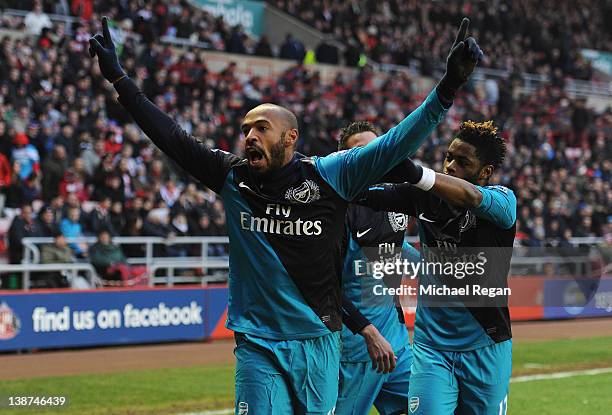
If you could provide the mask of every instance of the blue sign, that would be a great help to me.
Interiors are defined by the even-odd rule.
[[[544,281],[544,319],[557,319],[587,317],[612,317],[612,279],[606,278],[600,279],[577,279]]]
[[[581,51],[582,57],[590,61],[595,69],[599,70],[605,73],[610,76],[612,76],[612,53],[604,51],[600,51],[588,49],[582,49]]]
[[[224,21],[230,26],[234,26],[241,25],[245,30],[249,34],[257,37],[261,36],[263,29],[263,25],[265,5],[261,2],[246,0],[195,0],[195,4],[198,5],[206,11],[216,17],[222,16]]]
[[[210,318],[217,319],[226,305],[226,289],[210,290],[199,288],[171,289],[104,290],[80,292],[75,291],[17,294],[0,293],[0,350],[13,350],[35,348],[54,348],[99,345],[195,340],[207,338],[214,328],[215,322],[209,322]]]

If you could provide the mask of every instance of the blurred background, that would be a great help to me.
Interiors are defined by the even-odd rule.
[[[514,189],[519,199],[517,246],[549,247],[611,241],[610,149],[612,144],[612,65],[612,2],[603,0],[558,1],[287,1],[255,2],[93,0],[27,1],[3,1],[0,29],[0,261],[12,264],[73,261],[92,262],[103,283],[152,273],[144,268],[107,272],[104,256],[90,251],[103,229],[112,237],[142,237],[224,236],[226,232],[222,201],[166,159],[143,134],[115,100],[116,95],[87,54],[89,35],[99,31],[100,15],[109,15],[124,68],[151,100],[174,118],[184,129],[212,147],[242,154],[241,116],[260,102],[274,102],[294,110],[300,121],[299,151],[307,155],[324,155],[336,150],[338,129],[354,120],[369,120],[384,132],[416,107],[443,73],[444,61],[462,15],[471,17],[470,33],[477,38],[486,54],[479,70],[457,98],[448,116],[416,155],[420,161],[439,169],[448,143],[461,120],[495,120],[509,148],[508,160],[491,181]],[[131,263],[150,267],[154,257],[185,257],[201,255],[202,243],[149,246],[128,241],[116,247],[123,259],[148,257]],[[21,279],[2,274],[3,289],[23,287]],[[30,282],[42,287],[68,283],[39,276]],[[46,243],[62,235],[67,239],[46,254],[40,252]],[[222,244],[210,244],[207,254],[225,256],[228,249]],[[194,269],[185,268],[180,273],[193,275]],[[23,238],[46,237],[29,243]]]
[[[446,57],[462,16],[471,17],[470,31],[486,55],[468,84],[461,90],[447,116],[416,155],[419,162],[440,170],[447,145],[463,120],[494,120],[508,146],[508,158],[490,182],[512,187],[518,199],[517,231],[509,281],[511,320],[546,320],[514,324],[516,344],[510,409],[518,414],[571,413],[608,414],[612,401],[612,313],[612,281],[609,276],[612,241],[612,24],[612,0],[458,0],[436,1],[396,0],[278,0],[274,1],[188,0],[0,0],[0,357],[2,393],[42,392],[72,395],[64,414],[173,414],[186,410],[214,410],[197,414],[233,413],[233,361],[231,340],[202,344],[202,340],[232,338],[224,324],[227,311],[228,247],[223,200],[198,183],[156,149],[117,102],[115,92],[87,53],[89,36],[101,31],[100,16],[107,15],[123,67],[149,98],[206,145],[242,155],[243,139],[239,126],[246,111],[263,102],[274,102],[295,111],[300,123],[299,151],[307,155],[326,155],[336,150],[339,129],[353,121],[369,120],[383,133],[403,119],[426,97],[443,74]],[[41,350],[187,341],[180,344],[29,354]],[[545,380],[547,373],[579,369],[595,370],[589,377]],[[408,326],[414,322],[415,298],[402,299]],[[406,239],[418,245],[416,225],[410,222]]]

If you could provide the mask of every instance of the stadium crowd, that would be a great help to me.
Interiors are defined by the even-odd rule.
[[[601,0],[582,0],[575,2],[538,1],[534,0],[504,1],[455,0],[442,2],[426,2],[389,0],[385,1],[267,0],[271,4],[304,21],[342,44],[342,51],[333,43],[325,40],[313,50],[319,62],[335,64],[343,62],[349,66],[363,65],[365,56],[377,62],[406,65],[416,61],[422,74],[431,75],[436,65],[444,61],[447,53],[446,46],[457,22],[465,15],[471,16],[473,34],[487,51],[481,66],[517,73],[527,72],[560,79],[566,76],[584,80],[592,79],[594,74],[590,63],[581,56],[580,49],[612,50],[612,28],[604,23],[612,18],[612,4]],[[213,50],[281,58],[302,61],[307,51],[300,40],[288,33],[283,44],[271,45],[266,36],[256,39],[248,35],[241,26],[230,27],[221,17],[215,17],[184,0],[152,1],[135,0],[98,2],[91,0],[52,1],[48,0],[5,0],[6,6],[32,11],[35,4],[41,4],[41,14],[30,15],[26,25],[29,33],[37,34],[39,29],[48,25],[44,12],[76,15],[87,23],[94,13],[113,16],[125,33],[139,35],[144,43],[150,44],[161,36],[176,37],[198,42]],[[24,21],[5,17],[4,25],[19,27]]]
[[[30,11],[24,18],[7,14],[0,16],[0,23],[2,27],[25,30],[28,34],[37,35],[47,28],[54,27],[47,13],[77,17],[80,21],[69,26],[59,25],[64,32],[70,30],[87,35],[92,34],[90,25],[93,14],[111,16],[122,32],[116,32],[119,42],[123,36],[129,39],[138,38],[140,42],[151,46],[162,36],[187,39],[211,50],[242,54],[250,54],[296,60],[302,60],[306,52],[303,44],[297,39],[289,35],[284,43],[273,46],[264,35],[257,40],[247,34],[242,26],[230,26],[220,17],[216,17],[184,0],[160,1],[149,1],[137,0],[97,2],[90,0],[66,0],[60,1],[38,0],[4,0],[4,7]]]
[[[368,1],[288,0],[268,0],[274,5],[341,41],[346,45],[345,59],[355,65],[361,52],[378,62],[405,65],[414,59],[419,61],[424,74],[429,74],[434,64],[445,60],[452,30],[462,16],[470,16],[472,33],[486,52],[482,65],[512,72],[528,72],[557,77],[561,74],[580,79],[592,79],[592,68],[579,54],[581,48],[612,51],[612,29],[608,23],[612,17],[612,3],[599,0],[583,0],[568,2],[549,0],[501,0],[489,1],[467,0],[432,1],[402,0]]]
[[[22,259],[21,237],[46,236],[114,235],[139,236],[226,235],[226,225],[221,201],[213,192],[201,187],[157,151],[118,104],[114,90],[104,81],[94,61],[86,56],[90,33],[100,32],[94,10],[92,20],[82,20],[69,36],[62,25],[55,24],[32,37],[0,39],[0,210],[20,209],[8,232],[9,261],[16,263]],[[530,95],[520,95],[512,78],[503,82],[490,79],[469,87],[459,95],[446,120],[419,151],[418,159],[438,170],[441,165],[446,145],[461,119],[495,120],[508,144],[509,154],[503,168],[492,181],[515,189],[519,200],[517,241],[525,246],[563,245],[573,236],[599,236],[610,234],[611,164],[612,110],[598,114],[585,106],[585,101],[569,99],[555,82]],[[142,48],[129,36],[122,45],[122,61],[127,72],[156,104],[176,119],[180,126],[210,146],[242,154],[239,122],[248,109],[261,102],[276,102],[293,110],[300,121],[300,151],[309,155],[324,155],[336,150],[338,129],[354,120],[371,120],[384,132],[402,118],[424,98],[414,93],[410,76],[404,73],[388,74],[381,87],[373,81],[373,73],[365,67],[353,81],[339,75],[332,83],[324,83],[318,73],[298,63],[277,79],[252,78],[242,82],[232,64],[217,74],[209,70],[200,52],[195,50],[181,54],[167,46],[154,42],[142,25],[142,9],[132,21],[146,47]],[[200,29],[189,27],[190,16],[185,14],[182,1],[171,1],[160,12],[160,2],[147,6],[149,13],[165,13],[177,31],[186,35],[195,30],[217,38],[219,20],[205,18]],[[72,255],[85,260],[93,256],[86,244],[70,244]],[[188,249],[168,245],[155,254],[173,256],[188,255]],[[122,254],[129,257],[143,255],[141,246],[125,245]],[[105,13],[125,13],[114,6],[103,6]],[[3,26],[14,27],[15,19],[3,17]],[[31,209],[37,199],[43,202],[38,213]],[[478,17],[472,24],[479,27]],[[131,5],[138,2],[116,2]]]

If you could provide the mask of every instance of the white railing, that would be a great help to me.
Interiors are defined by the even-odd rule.
[[[80,18],[73,16],[60,14],[46,13],[52,22],[57,23],[63,23],[65,26],[66,34],[70,35],[74,34],[72,28],[74,24],[79,23]],[[29,13],[29,10],[14,9],[8,8],[1,11],[4,15],[16,17],[23,18]],[[133,38],[138,42],[141,42],[142,37],[139,33],[130,32],[129,36]],[[22,34],[22,31],[14,31],[15,33]],[[25,35],[35,37],[34,35],[29,35]]]
[[[112,243],[122,245],[144,245],[145,256],[128,258],[128,264],[146,266],[149,286],[164,284],[170,286],[183,283],[194,283],[206,285],[211,282],[226,282],[228,277],[229,259],[226,255],[209,256],[209,245],[214,244],[228,244],[230,239],[226,236],[220,237],[179,237],[170,239],[158,237],[114,237]],[[603,244],[603,238],[599,237],[571,238],[570,243],[576,246],[590,246],[589,251],[577,252],[571,255],[555,255],[541,247],[541,252],[522,247],[515,247],[511,262],[511,275],[522,275],[542,272],[546,263],[558,266],[573,266],[580,275],[589,275],[593,259],[594,246]],[[12,265],[0,264],[0,272],[21,272],[25,289],[29,288],[30,273],[40,271],[85,271],[89,273],[91,282],[95,285],[100,281],[92,265],[88,263],[54,264],[40,264],[40,245],[53,243],[53,238],[31,237],[22,239],[24,251],[22,264]],[[156,245],[168,246],[175,245],[198,245],[196,255],[180,257],[156,257],[153,252]],[[67,243],[96,243],[97,237],[66,238]],[[198,270],[194,275],[177,275],[175,271],[184,269]],[[418,243],[418,236],[407,236],[406,241],[410,243]],[[155,275],[161,270],[167,271],[160,276]],[[609,264],[602,264],[609,269]]]
[[[227,236],[221,237],[179,237],[173,238],[151,237],[113,237],[111,243],[121,245],[144,245],[145,257],[131,257],[127,259],[129,265],[146,265],[150,285],[161,284],[169,284],[191,282],[204,284],[209,282],[227,279],[227,271],[229,267],[229,260],[227,256],[208,256],[209,246],[213,244],[230,244]],[[22,240],[24,248],[22,264],[39,264],[41,259],[40,246],[53,243],[53,238],[45,237],[29,237]],[[153,252],[156,245],[166,246],[183,245],[199,246],[197,255],[180,257],[156,257]],[[97,237],[73,237],[65,239],[68,244],[77,243],[93,244],[97,241]],[[175,269],[189,269],[202,270],[202,275],[190,276],[175,276]],[[166,275],[161,277],[155,277],[156,271],[166,269]],[[212,271],[212,275],[207,275],[207,271]],[[218,275],[220,270],[222,275]]]
[[[91,287],[101,287],[102,283],[96,272],[94,267],[88,263],[65,263],[43,264],[4,264],[0,265],[0,273],[11,272],[22,272],[22,286],[25,291],[30,290],[31,272],[59,272],[66,273],[66,276],[70,281],[76,278],[78,272],[84,272],[88,275],[88,279]]]
[[[64,23],[66,26],[66,30],[67,34],[72,34],[72,25],[79,22],[79,18],[73,16],[67,15],[63,15],[46,13],[51,21]],[[3,10],[3,14],[10,16],[25,18],[25,16],[31,11],[27,10],[13,9],[8,8],[8,9]]]

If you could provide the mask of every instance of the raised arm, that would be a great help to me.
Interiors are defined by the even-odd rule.
[[[413,201],[420,196],[423,192],[408,183],[394,184],[387,183],[383,184],[378,184],[371,186],[364,192],[363,192],[356,198],[352,202],[359,205],[366,206],[377,211],[404,213],[414,217],[415,211]]]
[[[470,209],[478,216],[491,222],[504,229],[510,228],[516,222],[516,208],[517,204],[515,195],[511,190],[503,186],[477,186],[465,180],[455,177],[438,173],[435,173],[435,181],[433,186],[429,192],[439,197],[454,206]]]
[[[464,18],[448,58],[446,73],[436,88],[418,108],[396,126],[364,147],[359,147],[346,151],[335,153],[326,157],[316,159],[315,163],[322,177],[346,200],[352,200],[369,185],[378,181],[393,167],[415,152],[424,140],[441,121],[450,106],[458,88],[466,82],[482,55],[482,52],[473,38],[466,38],[469,20]]]
[[[410,154],[414,153],[418,147],[433,130],[443,118],[447,110],[441,103],[435,89],[420,106],[396,126],[364,147],[356,147],[350,150],[334,153],[328,156],[316,159],[316,166],[322,177],[346,200],[351,200],[369,185],[375,183],[384,176],[387,172]]]
[[[504,229],[510,228],[516,222],[516,198],[513,191],[503,186],[477,186],[463,179],[435,172],[427,168],[417,165],[409,158],[405,160],[406,172],[406,183],[398,185],[382,185],[372,186],[369,191],[361,195],[357,203],[377,209],[381,207],[389,208],[391,204],[396,204],[401,207],[403,199],[405,205],[409,200],[413,200],[426,192],[430,193],[457,207],[470,209],[478,216],[491,222]],[[376,192],[377,188],[381,189]]]
[[[149,100],[127,76],[119,63],[114,44],[108,29],[108,20],[105,16],[102,20],[103,34],[98,34],[91,38],[89,52],[92,57],[98,56],[98,61],[102,75],[113,85],[119,94],[119,100],[140,127],[156,146],[186,171],[214,191],[219,193],[227,175],[232,166],[240,161],[238,157],[223,151],[208,148],[201,142],[188,134],[172,119]]]

